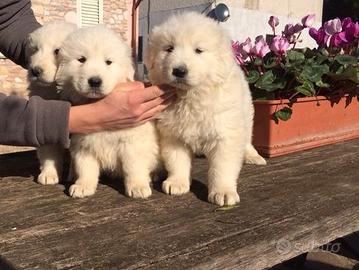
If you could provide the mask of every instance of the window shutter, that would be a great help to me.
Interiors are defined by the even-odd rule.
[[[102,0],[79,0],[78,7],[79,21],[79,25],[80,27],[84,27],[97,24],[102,23],[103,17],[103,4]]]

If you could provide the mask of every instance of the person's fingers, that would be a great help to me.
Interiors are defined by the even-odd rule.
[[[167,100],[166,100],[159,105],[143,113],[139,118],[140,122],[141,121],[145,119],[152,118],[156,117],[156,114],[162,111],[168,107],[171,103],[171,101]]]
[[[175,95],[174,93],[166,93],[166,94],[162,96],[146,102],[141,104],[140,107],[140,109],[144,112],[145,112],[152,109],[153,108],[165,102],[169,101],[169,102],[174,100],[176,96]]]
[[[114,91],[131,91],[140,89],[144,89],[145,87],[143,82],[138,81],[134,81],[132,82],[118,83],[115,87]]]
[[[166,89],[162,89],[157,86],[150,86],[150,87],[132,92],[131,94],[138,95],[136,96],[135,96],[139,102],[139,103],[143,103],[147,101],[149,101],[166,94],[167,93],[173,92],[173,90]]]

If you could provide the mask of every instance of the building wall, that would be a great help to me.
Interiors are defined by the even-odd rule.
[[[312,13],[317,14],[317,20],[321,22],[322,14],[323,0],[270,0],[272,1],[264,0],[223,0],[221,1],[233,7],[239,8],[243,8],[251,10],[256,10],[262,12],[285,16],[287,17],[300,18],[307,14]]]
[[[229,6],[231,13],[231,18],[223,24],[228,30],[232,38],[243,42],[249,36],[252,40],[259,35],[272,34],[271,29],[267,23],[270,16],[275,14],[279,19],[280,23],[277,29],[281,31],[287,23],[292,23],[294,24],[300,22],[301,18],[309,14],[316,14],[315,28],[321,26],[323,0],[270,0],[222,0]],[[297,47],[310,47],[317,46],[315,42],[309,35],[307,30],[304,30],[301,36],[302,43],[297,44]]]
[[[67,20],[73,22],[77,21],[77,0],[32,0],[32,8],[38,21],[43,24],[49,21],[60,20]],[[121,35],[125,40],[129,39],[130,26],[129,21],[131,15],[129,9],[132,3],[132,0],[103,0],[103,23],[105,24]],[[25,70],[6,59],[0,59],[0,92],[4,92],[8,94],[15,94],[21,96],[26,96],[26,88],[27,84],[26,75],[26,70]]]

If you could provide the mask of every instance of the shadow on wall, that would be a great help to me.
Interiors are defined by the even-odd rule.
[[[339,17],[341,19],[347,17],[351,17],[354,21],[358,21],[359,19],[359,1],[355,0],[324,0],[323,3],[323,22],[332,19]]]

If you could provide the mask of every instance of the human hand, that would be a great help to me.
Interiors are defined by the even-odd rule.
[[[72,107],[70,111],[69,124],[70,133],[90,133],[105,130],[115,130],[139,125],[154,118],[156,114],[163,110],[170,105],[175,97],[174,91],[170,88],[162,89],[156,86],[152,86],[145,88],[144,84],[140,82],[119,83],[114,90],[107,96],[100,100],[90,104]]]

